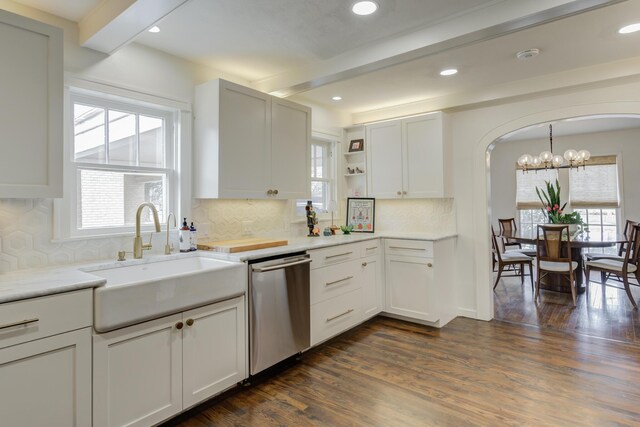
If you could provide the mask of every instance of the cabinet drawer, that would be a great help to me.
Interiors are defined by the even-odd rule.
[[[311,272],[311,285],[310,300],[312,305],[353,290],[361,286],[359,279],[363,261],[355,260],[331,266],[316,269]]]
[[[385,254],[418,257],[425,258],[429,258],[433,257],[433,242],[431,241],[410,240],[392,239],[385,239]]]
[[[6,347],[33,340],[85,327],[92,325],[92,289],[78,291],[0,304],[0,348]]]
[[[352,244],[340,245],[333,247],[317,250],[309,251],[312,260],[311,269],[316,269],[327,265],[331,265],[360,258],[360,247],[358,243]]]
[[[314,305],[311,308],[311,344],[315,345],[344,331],[359,323],[362,319],[362,305],[361,290],[359,288],[345,294],[335,297]]]
[[[374,256],[381,252],[381,244],[382,244],[380,239],[376,239],[374,240],[366,241],[361,243],[361,257],[366,258],[364,257]]]

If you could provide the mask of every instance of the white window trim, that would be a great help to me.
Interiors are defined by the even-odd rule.
[[[312,132],[312,142],[317,141],[328,144],[330,152],[329,174],[332,178],[323,179],[311,177],[311,170],[309,170],[309,186],[314,181],[318,181],[333,182],[332,190],[335,196],[336,206],[336,210],[333,214],[334,222],[340,218],[340,208],[341,206],[339,193],[337,172],[338,168],[338,153],[340,153],[340,137],[324,133]],[[296,208],[296,199],[290,201],[291,223],[301,223],[306,222],[306,217],[301,215],[297,215]],[[325,213],[317,213],[317,219],[320,221],[331,221],[331,212]]]
[[[178,217],[189,217],[191,208],[191,179],[180,179],[183,170],[191,170],[191,110],[189,104],[100,83],[70,78],[65,87],[64,102],[64,147],[63,151],[64,163],[64,198],[54,200],[54,229],[53,242],[124,236],[132,236],[135,232],[135,226],[98,228],[83,230],[76,229],[77,219],[77,168],[84,166],[94,169],[128,171],[167,171],[167,213],[172,212]],[[165,168],[157,168],[105,165],[90,163],[75,163],[73,151],[73,130],[72,121],[68,118],[73,117],[73,102],[82,99],[97,100],[108,108],[113,108],[126,111],[132,105],[136,106],[135,112],[144,114],[146,110],[155,117],[161,111],[166,124],[166,134],[172,138],[172,143],[167,147]],[[141,231],[153,231],[153,225],[143,225]],[[166,231],[166,225],[162,223],[162,229]],[[69,81],[73,83],[73,87],[69,86]]]

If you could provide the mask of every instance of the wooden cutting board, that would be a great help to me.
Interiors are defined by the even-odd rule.
[[[205,250],[228,253],[232,253],[246,251],[262,249],[288,245],[288,240],[279,240],[259,238],[250,238],[248,239],[226,240],[221,241],[199,242],[197,246],[198,250]]]

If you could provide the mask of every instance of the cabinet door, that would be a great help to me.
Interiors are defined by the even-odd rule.
[[[276,197],[282,199],[310,198],[310,153],[311,131],[311,109],[307,107],[280,98],[272,98],[271,109],[272,118],[271,131],[271,182],[270,189],[278,191]]]
[[[4,65],[0,67],[0,160],[0,198],[45,198],[62,197],[63,75],[62,30],[51,26],[0,10],[0,56]]]
[[[386,277],[386,312],[433,322],[439,320],[434,312],[433,277],[433,262],[431,258],[410,257],[391,255],[386,255],[385,269]]]
[[[362,264],[362,276],[361,281],[362,285],[363,311],[364,318],[369,318],[374,316],[383,310],[384,302],[384,296],[382,282],[382,264],[378,256],[374,256],[363,259]]]
[[[402,120],[403,160],[403,189],[406,193],[403,197],[414,198],[444,197],[443,145],[442,122],[440,113]]]
[[[246,378],[247,366],[247,360],[245,323],[244,296],[182,313],[185,326],[183,333],[183,397],[184,407],[187,408],[232,386]]]
[[[47,426],[52,427],[91,426],[91,328],[79,330],[33,341],[0,350],[0,424],[8,426]]]
[[[402,198],[402,141],[401,121],[390,121],[367,126],[366,131],[366,142],[368,193],[368,197],[387,198]]]
[[[94,427],[105,426],[150,426],[168,418],[182,410],[182,343],[181,330],[177,329],[178,323],[182,321],[181,313],[152,321],[94,336],[93,341],[93,379],[93,409]]]
[[[220,81],[219,96],[219,145],[220,154],[219,159],[211,159],[212,165],[220,168],[220,179],[219,198],[265,198],[270,179],[271,159],[270,139],[271,135],[271,103],[269,95],[247,88],[224,81]]]

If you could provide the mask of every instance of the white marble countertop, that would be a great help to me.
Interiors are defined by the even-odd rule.
[[[209,251],[197,251],[186,253],[177,253],[170,255],[146,255],[143,259],[120,262],[113,260],[104,260],[87,263],[18,271],[0,274],[0,303],[8,302],[76,290],[102,286],[106,283],[105,279],[91,274],[91,270],[96,270],[137,264],[158,262],[164,260],[195,256],[200,256],[236,262],[241,262],[274,256],[358,242],[380,238],[392,238],[435,241],[456,237],[456,233],[405,233],[393,232],[371,233],[355,233],[348,235],[343,235],[339,232],[336,236],[302,237],[288,237],[289,245],[259,250],[232,253],[224,253]]]

